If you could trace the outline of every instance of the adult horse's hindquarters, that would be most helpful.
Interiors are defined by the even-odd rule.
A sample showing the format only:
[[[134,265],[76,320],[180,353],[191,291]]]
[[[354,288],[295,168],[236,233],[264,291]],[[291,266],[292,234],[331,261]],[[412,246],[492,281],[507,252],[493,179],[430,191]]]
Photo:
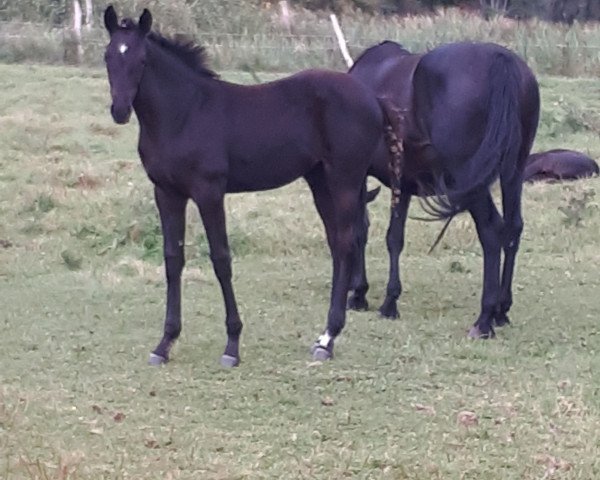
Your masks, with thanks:
[[[484,275],[480,314],[469,334],[473,337],[494,336],[493,324],[500,325],[507,323],[512,300],[511,286],[514,266],[523,224],[521,210],[522,174],[537,128],[539,116],[539,89],[533,73],[519,57],[497,44],[459,43],[444,45],[422,55],[413,55],[394,42],[389,41],[367,49],[355,62],[349,73],[367,85],[394,110],[389,114],[398,116],[398,133],[404,148],[399,190],[386,237],[390,260],[390,267],[386,298],[380,309],[381,315],[393,318],[398,316],[396,303],[401,291],[398,261],[404,242],[404,228],[411,196],[430,197],[429,210],[440,219],[449,219],[463,211],[469,211],[475,222],[484,255]],[[364,266],[358,262],[355,268],[352,287],[354,291],[348,302],[350,307],[366,305],[365,294],[368,288]],[[380,155],[368,172],[389,187],[390,179],[387,155]],[[490,184],[499,176],[501,185],[503,216],[497,211],[489,191]],[[357,237],[364,242],[357,249],[363,252],[366,235],[364,231]],[[504,252],[504,262],[500,276],[502,248]],[[363,258],[358,251],[356,257]]]

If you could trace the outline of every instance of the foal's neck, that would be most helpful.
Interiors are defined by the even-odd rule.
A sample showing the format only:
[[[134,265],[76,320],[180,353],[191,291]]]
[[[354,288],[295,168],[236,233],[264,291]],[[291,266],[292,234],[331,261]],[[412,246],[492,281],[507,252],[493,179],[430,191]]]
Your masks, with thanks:
[[[152,42],[148,40],[146,64],[133,106],[141,126],[155,132],[170,131],[180,129],[185,123],[186,118],[191,106],[200,102],[215,80],[210,78],[204,78],[179,59]]]

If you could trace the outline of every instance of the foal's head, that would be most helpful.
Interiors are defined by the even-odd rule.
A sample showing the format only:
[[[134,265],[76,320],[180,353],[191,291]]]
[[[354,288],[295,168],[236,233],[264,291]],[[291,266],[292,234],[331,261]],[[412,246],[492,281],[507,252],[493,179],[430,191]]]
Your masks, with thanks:
[[[112,98],[111,113],[115,122],[119,124],[127,123],[131,114],[132,104],[137,92],[143,73],[146,56],[146,44],[145,40],[150,31],[152,23],[152,17],[149,11],[145,8],[137,24],[132,19],[124,19],[119,23],[116,13],[112,5],[105,10],[104,17],[105,26],[110,36],[110,41],[105,52],[105,59]]]

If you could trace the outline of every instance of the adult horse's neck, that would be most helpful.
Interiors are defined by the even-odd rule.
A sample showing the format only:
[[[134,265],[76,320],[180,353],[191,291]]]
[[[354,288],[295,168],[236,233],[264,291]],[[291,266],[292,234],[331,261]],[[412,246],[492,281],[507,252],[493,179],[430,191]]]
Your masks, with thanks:
[[[211,83],[215,83],[215,79],[208,77],[204,78],[197,72],[175,55],[151,39],[147,39],[146,63],[138,91],[133,103],[133,107],[140,123],[140,128],[156,137],[164,133],[180,131],[186,123],[187,115],[193,105],[202,101],[202,97],[206,95]]]

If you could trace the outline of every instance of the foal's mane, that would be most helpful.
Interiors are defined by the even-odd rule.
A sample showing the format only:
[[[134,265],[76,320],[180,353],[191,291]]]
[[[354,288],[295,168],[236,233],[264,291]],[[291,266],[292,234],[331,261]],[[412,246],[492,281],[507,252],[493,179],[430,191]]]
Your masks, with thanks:
[[[205,48],[197,44],[193,41],[183,38],[169,38],[157,32],[153,31],[148,34],[147,38],[156,45],[177,57],[186,65],[201,75],[213,78],[219,78],[218,74],[208,67],[208,55]],[[132,19],[126,18],[121,22],[121,27],[125,29],[132,29],[136,28],[136,24]]]
[[[208,56],[205,47],[201,46],[190,40],[183,39],[169,38],[155,32],[150,32],[148,39],[160,47],[176,56],[185,64],[203,76],[214,78],[218,78],[218,74],[216,73],[207,66],[208,60]]]

